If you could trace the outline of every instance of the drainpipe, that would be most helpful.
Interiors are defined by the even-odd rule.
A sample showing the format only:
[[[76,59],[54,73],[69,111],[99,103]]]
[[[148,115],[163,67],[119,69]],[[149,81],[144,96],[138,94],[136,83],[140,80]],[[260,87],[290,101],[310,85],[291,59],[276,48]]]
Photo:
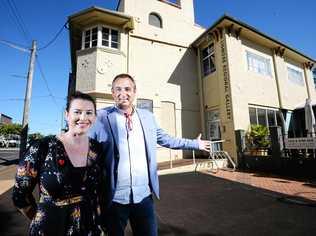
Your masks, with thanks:
[[[129,74],[129,70],[130,64],[129,66],[130,51],[130,31],[129,29],[127,36],[127,60],[126,64],[127,62],[127,67],[126,69],[128,74]]]
[[[304,65],[303,64],[304,74],[305,82],[307,91],[308,99],[311,99],[310,88],[310,84],[309,86],[308,80],[307,67]]]
[[[201,49],[197,48],[197,58],[198,72],[198,76],[199,94],[200,100],[201,122],[202,134],[203,132],[206,136],[205,119],[205,112],[204,107],[205,109],[204,96],[204,91],[203,80],[201,71],[200,50]]]
[[[278,94],[279,106],[281,110],[283,107],[281,96],[280,86],[279,81],[278,72],[278,68],[276,64],[277,60],[277,56],[275,52],[273,50],[273,57],[272,55],[273,60],[274,74],[277,87]]]

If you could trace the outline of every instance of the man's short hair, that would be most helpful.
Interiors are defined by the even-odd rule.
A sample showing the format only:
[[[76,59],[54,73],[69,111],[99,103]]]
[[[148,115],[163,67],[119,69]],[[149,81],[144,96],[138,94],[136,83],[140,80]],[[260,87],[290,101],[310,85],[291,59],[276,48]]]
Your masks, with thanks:
[[[126,73],[123,73],[116,75],[113,80],[112,83],[112,88],[113,90],[113,85],[115,82],[117,80],[121,78],[126,78],[130,79],[130,80],[134,85],[134,89],[136,89],[136,83],[133,77],[130,75]]]

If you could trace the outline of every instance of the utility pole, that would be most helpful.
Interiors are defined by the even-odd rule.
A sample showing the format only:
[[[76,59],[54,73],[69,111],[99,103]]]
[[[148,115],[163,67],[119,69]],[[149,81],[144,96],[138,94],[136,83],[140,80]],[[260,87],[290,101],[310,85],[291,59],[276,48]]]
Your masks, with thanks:
[[[65,132],[64,121],[64,108],[62,108],[61,113],[61,130],[60,128],[62,134],[63,133]]]
[[[29,114],[30,106],[30,102],[32,90],[32,85],[34,70],[36,51],[36,41],[34,40],[33,39],[32,44],[30,59],[28,71],[27,82],[25,97],[24,102],[24,107],[23,116],[22,127],[20,149],[20,151],[19,156],[21,160],[23,154],[25,153],[27,141],[28,132]]]

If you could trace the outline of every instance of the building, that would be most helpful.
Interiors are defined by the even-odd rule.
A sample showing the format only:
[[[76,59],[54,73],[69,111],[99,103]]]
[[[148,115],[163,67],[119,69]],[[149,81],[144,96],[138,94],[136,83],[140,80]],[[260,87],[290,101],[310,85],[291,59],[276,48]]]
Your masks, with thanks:
[[[235,130],[248,130],[250,123],[257,123],[269,126],[282,123],[289,124],[295,107],[307,98],[316,99],[315,86],[312,75],[311,69],[315,61],[311,58],[284,44],[229,16],[223,16],[208,29],[203,28],[195,23],[194,18],[193,0],[179,0],[175,1],[159,0],[121,0],[116,11],[94,7],[84,10],[69,17],[69,24],[72,70],[69,79],[69,93],[78,90],[89,93],[96,98],[98,108],[113,104],[111,93],[111,82],[115,75],[124,72],[130,73],[136,79],[138,88],[137,106],[153,111],[161,127],[173,136],[193,138],[202,131],[207,138],[214,140],[225,140],[223,147],[237,161]],[[172,158],[180,158],[192,154],[189,152],[177,151],[160,148],[158,154],[161,160]],[[288,129],[289,125],[282,125]]]
[[[224,149],[236,158],[236,147],[235,130],[248,130],[250,124],[259,124],[267,126],[273,126],[277,125],[283,127],[284,132],[293,132],[294,124],[293,113],[300,104],[304,104],[307,97],[316,100],[315,86],[311,71],[313,65],[315,61],[311,58],[284,44],[266,35],[246,24],[228,16],[223,16],[199,37],[192,45],[198,49],[197,61],[201,70],[199,77],[201,96],[201,114],[205,119],[205,129],[210,138],[225,139]]]
[[[12,124],[12,118],[8,116],[1,113],[0,114],[0,125],[5,124]]]

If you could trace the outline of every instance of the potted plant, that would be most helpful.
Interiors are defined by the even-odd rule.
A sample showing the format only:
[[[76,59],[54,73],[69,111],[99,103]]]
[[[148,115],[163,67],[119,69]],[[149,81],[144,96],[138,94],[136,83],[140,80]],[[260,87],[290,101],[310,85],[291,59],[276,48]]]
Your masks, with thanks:
[[[250,130],[247,132],[246,137],[249,150],[251,155],[258,156],[266,156],[267,154],[268,148],[270,145],[269,135],[269,131],[267,127],[262,125],[251,125]]]

